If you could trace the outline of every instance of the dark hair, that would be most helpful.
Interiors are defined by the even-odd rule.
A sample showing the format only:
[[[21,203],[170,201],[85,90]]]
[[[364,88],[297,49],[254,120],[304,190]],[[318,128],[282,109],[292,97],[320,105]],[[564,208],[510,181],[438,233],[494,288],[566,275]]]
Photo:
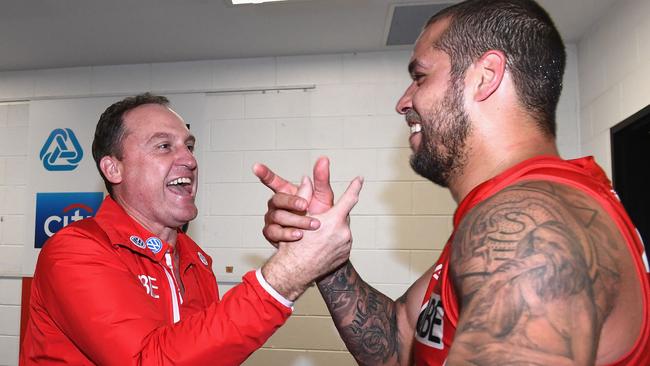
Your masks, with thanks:
[[[499,50],[505,53],[507,61],[506,67],[512,75],[516,91],[521,102],[543,131],[554,137],[556,132],[555,114],[562,88],[562,81],[566,60],[565,48],[560,35],[547,12],[533,0],[469,0],[444,9],[430,18],[425,28],[438,20],[449,19],[450,23],[437,43],[433,46],[449,54],[452,64],[451,78],[455,80],[461,78],[469,65],[489,50]]]
[[[100,168],[100,161],[105,156],[113,156],[120,160],[123,158],[122,141],[126,133],[123,116],[127,112],[145,104],[156,104],[168,106],[169,102],[168,98],[148,93],[145,93],[134,96],[128,97],[111,105],[102,113],[97,124],[92,145],[92,153],[97,167],[104,181],[106,187],[109,194],[112,194],[112,185],[106,178]]]

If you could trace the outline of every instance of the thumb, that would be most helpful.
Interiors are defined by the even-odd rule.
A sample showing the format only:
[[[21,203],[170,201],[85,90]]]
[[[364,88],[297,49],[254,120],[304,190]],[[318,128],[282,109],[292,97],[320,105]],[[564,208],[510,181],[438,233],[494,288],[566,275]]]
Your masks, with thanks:
[[[330,176],[329,159],[326,157],[320,157],[315,164],[313,169],[314,189],[314,198],[326,206],[331,207],[333,204],[334,195],[330,183]]]
[[[349,185],[343,195],[339,199],[333,208],[336,213],[342,215],[347,216],[355,205],[357,204],[359,198],[359,194],[363,185],[363,177],[356,177]]]
[[[309,205],[309,212],[313,214],[320,214],[326,212],[333,206],[334,196],[330,183],[329,161],[327,157],[320,157],[314,165],[313,174],[313,179],[314,189],[313,198]]]
[[[310,178],[306,176],[303,176],[300,186],[298,188],[296,195],[304,199],[308,202],[310,202],[313,194],[313,188],[312,183]]]

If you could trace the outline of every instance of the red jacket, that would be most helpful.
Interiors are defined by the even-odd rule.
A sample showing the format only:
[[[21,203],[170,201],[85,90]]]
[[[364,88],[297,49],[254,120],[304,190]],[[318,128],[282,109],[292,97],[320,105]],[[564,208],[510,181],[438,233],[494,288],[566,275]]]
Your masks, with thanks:
[[[642,329],[636,343],[628,353],[610,366],[639,365],[650,365],[650,318],[648,311],[650,307],[650,275],[644,248],[639,235],[613,190],[605,174],[591,157],[565,161],[555,157],[541,156],[524,161],[474,188],[459,205],[454,216],[454,230],[438,260],[423,301],[417,325],[414,346],[414,360],[416,365],[444,365],[449,351],[452,345],[460,310],[449,273],[450,252],[454,234],[464,216],[479,203],[512,184],[526,180],[547,180],[572,186],[588,194],[598,201],[616,223],[634,260],[636,270],[644,295],[643,312],[644,316]]]
[[[291,313],[291,309],[278,301],[263,288],[253,271],[246,274],[241,284],[231,289],[219,300],[217,283],[211,268],[212,259],[185,234],[179,232],[175,250],[179,251],[180,276],[185,289],[182,295],[178,289],[167,244],[158,239],[128,216],[109,196],[103,203],[95,217],[74,223],[64,228],[47,242],[40,254],[36,268],[31,293],[30,314],[20,356],[20,365],[44,364],[103,365],[199,365],[203,364],[238,365],[265,342],[272,333],[283,324]]]

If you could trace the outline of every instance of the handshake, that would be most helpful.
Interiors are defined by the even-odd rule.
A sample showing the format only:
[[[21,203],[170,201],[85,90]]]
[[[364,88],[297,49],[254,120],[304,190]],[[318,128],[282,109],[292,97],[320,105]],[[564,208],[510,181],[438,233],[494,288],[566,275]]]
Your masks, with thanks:
[[[269,200],[263,232],[265,238],[279,250],[264,264],[261,270],[266,281],[280,294],[292,302],[305,292],[311,283],[334,271],[349,259],[352,241],[352,235],[349,224],[349,213],[358,201],[364,178],[355,177],[336,204],[329,180],[329,160],[322,156],[315,164],[313,171],[313,181],[305,176],[298,187],[276,174],[263,164],[256,164],[253,168],[254,174],[275,193]]]

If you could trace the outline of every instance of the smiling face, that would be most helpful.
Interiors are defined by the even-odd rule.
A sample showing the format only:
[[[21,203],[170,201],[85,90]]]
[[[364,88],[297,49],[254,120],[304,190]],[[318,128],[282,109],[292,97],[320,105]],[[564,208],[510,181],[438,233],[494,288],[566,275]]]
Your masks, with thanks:
[[[123,156],[121,160],[113,158],[118,175],[110,175],[113,180],[113,196],[126,212],[151,232],[159,235],[167,229],[174,230],[196,217],[198,212],[195,202],[198,172],[197,162],[193,154],[195,139],[190,133],[182,119],[168,107],[156,104],[145,104],[128,111],[124,116],[125,136],[122,141]]]
[[[418,40],[414,49],[409,68],[413,81],[397,104],[397,112],[404,115],[411,130],[410,143],[412,150],[411,165],[417,173],[437,184],[448,188],[451,177],[459,175],[467,160],[466,141],[470,131],[470,122],[463,105],[463,79],[455,80],[451,77],[451,61],[449,55],[433,47],[448,25],[448,21],[441,20],[428,26]]]

